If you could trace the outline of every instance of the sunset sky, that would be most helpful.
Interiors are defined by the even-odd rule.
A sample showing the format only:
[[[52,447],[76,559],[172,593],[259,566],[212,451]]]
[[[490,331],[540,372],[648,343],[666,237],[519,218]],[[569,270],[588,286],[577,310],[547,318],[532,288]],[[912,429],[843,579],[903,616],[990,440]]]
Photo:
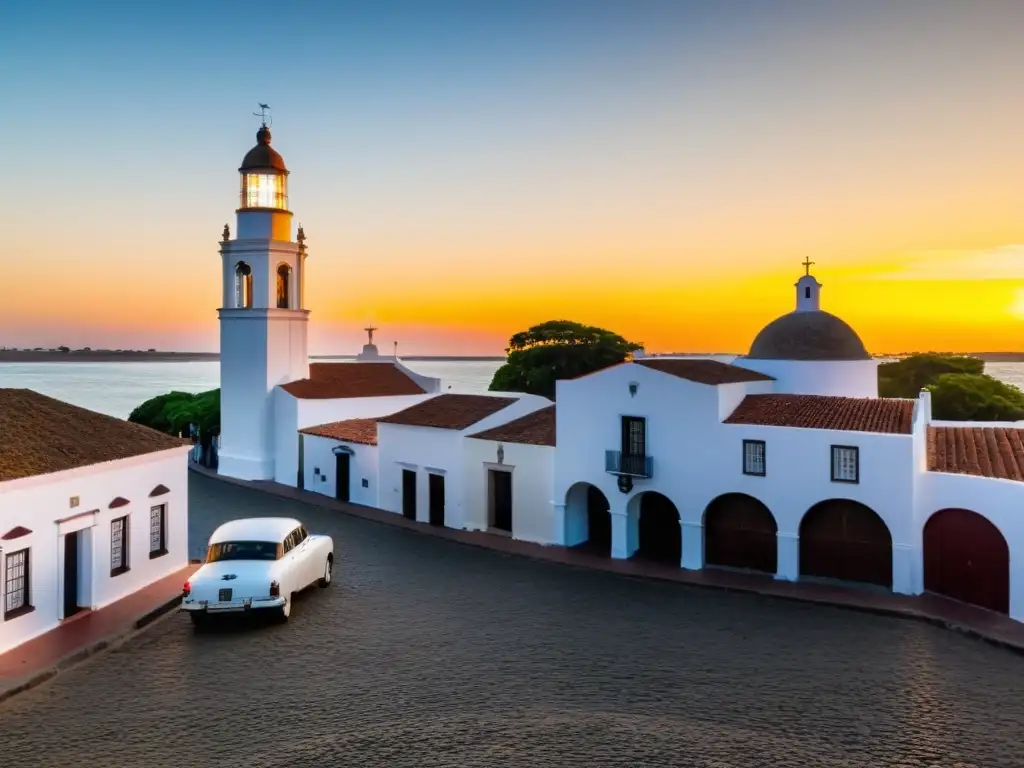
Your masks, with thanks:
[[[655,351],[745,351],[758,328],[792,307],[801,260],[810,257],[823,288],[823,307],[851,322],[871,351],[1024,349],[1024,2],[882,1],[489,0],[485,2],[213,2],[64,4],[5,3],[0,14],[0,130],[6,144],[0,199],[3,257],[0,345],[217,350],[221,228],[234,223],[240,159],[255,142],[257,102],[272,106],[274,146],[288,163],[290,204],[308,237],[312,353],[355,353],[373,321],[382,347],[397,339],[406,354],[499,354],[512,333],[546,319],[565,318],[609,327]]]

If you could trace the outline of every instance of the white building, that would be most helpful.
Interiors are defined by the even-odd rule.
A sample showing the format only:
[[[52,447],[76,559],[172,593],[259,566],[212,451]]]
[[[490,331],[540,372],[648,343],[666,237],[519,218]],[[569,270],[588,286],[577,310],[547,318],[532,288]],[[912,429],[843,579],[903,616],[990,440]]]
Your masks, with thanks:
[[[1024,432],[1018,425],[934,423],[928,393],[912,400],[879,399],[876,364],[851,326],[821,308],[821,285],[807,268],[796,284],[796,308],[768,324],[754,339],[748,354],[733,361],[645,356],[572,381],[557,382],[557,409],[544,399],[520,394],[442,395],[440,381],[417,375],[396,358],[380,356],[371,335],[356,363],[308,364],[304,302],[306,247],[301,228],[292,243],[285,168],[264,125],[242,165],[242,198],[235,241],[225,228],[222,327],[222,472],[236,477],[275,480],[434,524],[493,532],[543,544],[587,547],[615,558],[650,557],[691,569],[722,567],[758,571],[778,579],[834,579],[909,594],[933,591],[1024,619]]]
[[[188,562],[188,443],[145,427],[82,409],[28,390],[0,389],[0,429],[5,447],[0,452],[0,572],[3,578],[3,603],[0,613],[0,653],[53,628],[79,611],[99,609],[185,567]]]

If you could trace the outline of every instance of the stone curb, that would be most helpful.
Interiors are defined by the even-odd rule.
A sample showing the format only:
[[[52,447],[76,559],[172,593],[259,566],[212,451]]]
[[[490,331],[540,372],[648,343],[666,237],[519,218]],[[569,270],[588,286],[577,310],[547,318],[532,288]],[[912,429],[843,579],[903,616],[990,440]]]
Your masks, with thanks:
[[[987,633],[972,626],[917,610],[879,605],[869,605],[852,601],[836,601],[810,595],[780,593],[739,585],[712,584],[704,582],[692,582],[654,574],[636,574],[594,564],[570,563],[538,553],[508,551],[492,546],[485,541],[467,540],[446,535],[446,529],[404,525],[399,523],[405,519],[398,516],[394,522],[368,514],[361,514],[354,509],[328,507],[315,502],[277,491],[273,486],[256,485],[248,481],[222,476],[207,468],[190,464],[189,469],[201,475],[229,484],[304,504],[320,509],[328,509],[372,522],[447,540],[458,544],[486,549],[510,556],[522,557],[536,561],[556,564],[566,567],[609,573],[628,578],[674,584],[686,587],[756,595],[769,598],[836,608],[893,618],[914,620],[959,633],[1024,656],[1024,646]],[[350,501],[347,507],[360,507]]]
[[[182,594],[177,594],[141,616],[125,628],[81,648],[63,657],[49,668],[34,674],[21,682],[0,691],[0,703],[18,694],[36,687],[56,676],[60,673],[76,666],[87,659],[105,650],[119,646],[128,640],[140,630],[148,626],[169,613],[180,604]]]

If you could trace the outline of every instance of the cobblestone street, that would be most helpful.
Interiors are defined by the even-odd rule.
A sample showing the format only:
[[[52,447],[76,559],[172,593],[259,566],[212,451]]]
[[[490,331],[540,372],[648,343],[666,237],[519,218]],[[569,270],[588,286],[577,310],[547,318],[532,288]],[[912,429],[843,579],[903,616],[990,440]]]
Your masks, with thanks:
[[[1024,658],[926,624],[798,603],[636,580],[510,557],[306,506],[192,474],[190,539],[196,557],[216,524],[233,517],[274,514],[299,517],[312,531],[333,534],[337,555],[336,582],[327,590],[312,590],[297,600],[287,626],[237,625],[197,635],[184,615],[161,621],[127,644],[0,705],[0,764],[15,766],[145,766],[149,768],[301,766],[696,766],[720,768],[811,766],[1021,766],[1024,731]]]

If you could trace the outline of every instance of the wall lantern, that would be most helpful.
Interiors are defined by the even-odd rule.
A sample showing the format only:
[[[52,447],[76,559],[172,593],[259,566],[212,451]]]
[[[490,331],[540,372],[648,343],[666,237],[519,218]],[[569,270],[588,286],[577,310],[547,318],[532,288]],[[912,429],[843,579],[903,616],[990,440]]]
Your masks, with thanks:
[[[626,475],[620,475],[618,479],[618,488],[622,493],[627,494],[633,489],[633,481],[631,477]]]
[[[631,397],[635,397],[638,390],[639,384],[636,382],[630,382],[628,386]]]

